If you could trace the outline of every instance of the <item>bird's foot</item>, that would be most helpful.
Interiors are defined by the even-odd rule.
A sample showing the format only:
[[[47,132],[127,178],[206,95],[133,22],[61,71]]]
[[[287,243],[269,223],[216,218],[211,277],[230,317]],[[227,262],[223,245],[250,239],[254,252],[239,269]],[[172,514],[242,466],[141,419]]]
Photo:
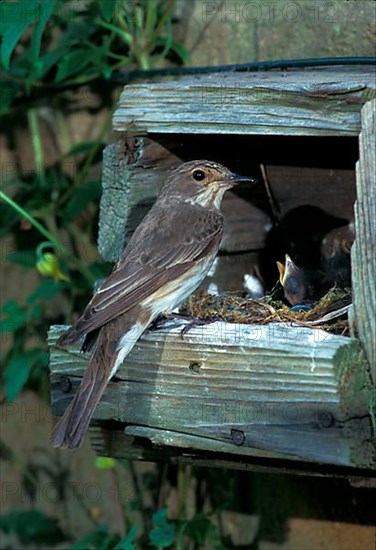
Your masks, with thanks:
[[[181,323],[178,321],[191,320],[192,318],[191,316],[177,313],[173,313],[169,314],[161,314],[149,325],[148,330],[153,331],[160,330],[163,326],[168,324],[170,326],[167,328],[175,328],[181,326]],[[171,321],[175,321],[175,323],[171,323]]]
[[[164,325],[168,325],[168,329],[173,328],[181,327],[181,321],[189,321],[184,326],[181,331],[181,335],[182,339],[190,330],[198,326],[202,326],[223,320],[219,316],[215,316],[206,318],[197,318],[189,315],[176,313],[171,314],[167,314],[159,315],[149,326],[148,331],[154,331],[163,329]]]
[[[196,318],[192,317],[189,319],[191,319],[189,323],[184,326],[181,331],[181,338],[183,339],[184,335],[186,334],[192,329],[198,326],[203,326],[205,325],[214,323],[222,320],[223,319],[219,316],[212,316],[214,317],[202,318]]]

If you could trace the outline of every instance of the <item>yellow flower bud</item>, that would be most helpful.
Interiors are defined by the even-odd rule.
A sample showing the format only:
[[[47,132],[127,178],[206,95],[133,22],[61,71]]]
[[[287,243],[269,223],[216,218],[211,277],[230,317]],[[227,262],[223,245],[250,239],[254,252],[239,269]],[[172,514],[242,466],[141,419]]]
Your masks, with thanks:
[[[42,276],[54,278],[55,281],[69,281],[69,279],[62,271],[57,257],[54,253],[50,252],[38,253],[38,259],[36,263],[36,267],[38,271]]]

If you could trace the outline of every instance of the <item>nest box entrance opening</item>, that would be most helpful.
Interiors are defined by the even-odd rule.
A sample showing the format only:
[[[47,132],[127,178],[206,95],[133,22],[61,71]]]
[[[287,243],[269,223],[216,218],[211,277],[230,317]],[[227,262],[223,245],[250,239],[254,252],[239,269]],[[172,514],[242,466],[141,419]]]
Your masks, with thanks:
[[[183,162],[196,159],[208,159],[222,163],[235,172],[256,177],[258,183],[225,194],[221,209],[225,220],[225,229],[220,253],[203,286],[209,292],[224,292],[245,291],[255,299],[277,287],[276,297],[293,306],[299,302],[316,301],[333,286],[351,288],[350,249],[354,235],[353,222],[353,208],[356,197],[355,178],[355,164],[358,158],[358,139],[354,137],[278,136],[162,134],[122,138],[112,147],[116,147],[118,179],[127,181],[125,202],[126,224],[123,233],[126,242],[155,200],[170,170]],[[287,253],[304,277],[304,288],[298,288],[301,282],[292,280],[293,292],[275,285],[282,278],[281,266],[285,266]],[[113,196],[113,186],[107,191]],[[106,156],[103,170],[106,175]],[[112,162],[111,175],[115,171]],[[116,261],[118,257],[106,258]]]

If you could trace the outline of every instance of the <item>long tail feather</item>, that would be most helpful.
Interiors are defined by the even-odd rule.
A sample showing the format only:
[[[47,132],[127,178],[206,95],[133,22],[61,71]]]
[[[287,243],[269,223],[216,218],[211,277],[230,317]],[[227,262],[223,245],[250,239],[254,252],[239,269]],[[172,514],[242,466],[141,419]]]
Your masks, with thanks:
[[[70,449],[75,449],[80,447],[82,443],[91,419],[97,405],[101,398],[109,380],[109,377],[103,375],[97,365],[92,365],[96,358],[93,357],[76,394],[66,410],[62,418],[59,420],[54,429],[53,442],[54,447],[58,447]]]
[[[132,349],[150,321],[149,315],[145,315],[141,323],[134,317],[129,318],[121,317],[116,319],[104,326],[99,333],[90,362],[85,372],[80,386],[75,396],[62,417],[55,426],[53,437],[53,446],[62,448],[75,449],[80,447],[96,407],[102,396],[109,381]]]

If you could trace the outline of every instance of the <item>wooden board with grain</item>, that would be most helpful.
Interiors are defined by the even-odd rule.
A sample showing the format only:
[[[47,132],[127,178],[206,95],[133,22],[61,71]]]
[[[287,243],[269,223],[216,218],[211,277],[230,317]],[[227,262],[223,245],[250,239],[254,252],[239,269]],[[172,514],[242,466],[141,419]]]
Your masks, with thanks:
[[[373,67],[325,69],[298,71],[275,71],[252,73],[221,73],[156,82],[131,84],[124,87],[113,120],[115,130],[131,132],[136,135],[149,132],[203,134],[248,134],[338,136],[359,135],[361,125],[360,112],[362,104],[375,96],[376,86]]]
[[[126,434],[148,437],[154,444],[193,449],[197,452],[217,452],[236,457],[256,457],[368,468],[375,466],[374,449],[371,440],[371,422],[368,408],[370,384],[361,354],[354,340],[329,334],[321,330],[277,324],[263,326],[215,323],[202,327],[195,327],[182,340],[179,327],[147,333],[137,344],[118,373],[117,380],[110,383],[94,415],[94,420],[123,422],[127,425]],[[55,327],[50,331],[52,404],[55,414],[61,414],[76,391],[88,358],[80,353],[77,347],[68,350],[58,349],[53,345],[63,327]],[[350,393],[355,401],[350,408],[347,397]]]
[[[376,385],[376,151],[375,147],[376,131],[376,101],[374,100],[365,105],[362,111],[362,128],[359,138],[359,145],[360,157],[356,167],[356,177],[357,199],[355,205],[355,223],[356,237],[352,252],[352,276],[354,299],[354,312],[359,338],[366,353],[369,363],[373,380]]]

